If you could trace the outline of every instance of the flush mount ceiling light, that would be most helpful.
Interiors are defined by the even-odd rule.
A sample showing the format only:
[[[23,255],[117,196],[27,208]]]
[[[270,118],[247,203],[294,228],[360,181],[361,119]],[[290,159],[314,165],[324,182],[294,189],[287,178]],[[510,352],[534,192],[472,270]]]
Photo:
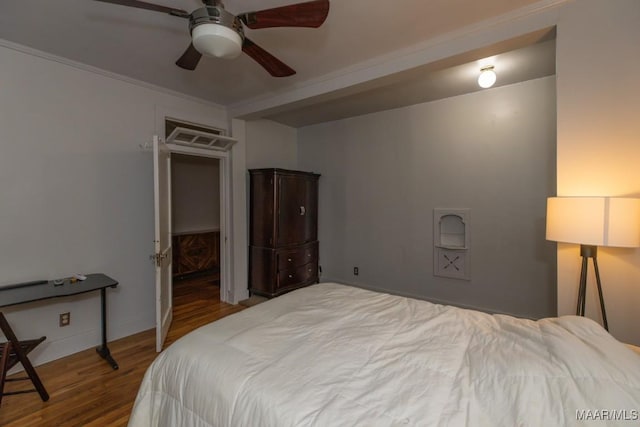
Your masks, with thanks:
[[[494,65],[490,65],[481,68],[480,70],[481,72],[478,78],[478,83],[480,87],[484,88],[488,88],[492,86],[496,81],[496,73],[492,70],[494,70]]]
[[[237,32],[227,27],[217,24],[208,23],[199,25],[192,30],[192,36],[193,44],[196,50],[205,55],[214,57],[231,59],[239,56],[242,51],[242,38]]]
[[[193,45],[196,50],[204,55],[222,58],[232,59],[240,55],[242,51],[243,37],[243,29],[239,19],[221,7],[221,2],[216,5],[199,9],[193,12],[190,17],[190,27]]]

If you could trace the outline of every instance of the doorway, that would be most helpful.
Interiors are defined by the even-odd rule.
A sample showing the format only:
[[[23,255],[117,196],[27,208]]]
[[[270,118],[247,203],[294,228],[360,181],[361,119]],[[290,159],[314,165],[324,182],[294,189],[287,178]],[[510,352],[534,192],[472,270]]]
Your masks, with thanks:
[[[215,274],[211,284],[219,286],[218,301],[225,302],[234,297],[231,288],[231,191],[230,148],[237,140],[225,135],[222,129],[176,120],[163,116],[165,141],[154,135],[153,148],[154,153],[155,235],[155,253],[151,256],[156,265],[156,316],[157,352],[161,351],[173,318],[173,287],[174,273],[180,277],[192,274]],[[187,169],[185,184],[182,188],[173,190],[172,167],[174,163]],[[181,198],[186,194],[191,198],[186,209],[174,206],[173,197]],[[186,218],[179,213],[186,210],[199,215]],[[190,240],[185,250],[179,250],[184,246],[180,240]],[[200,194],[193,197],[193,189],[198,187]],[[174,225],[173,217],[177,212],[179,222]],[[209,214],[202,215],[205,204]],[[174,240],[177,248],[174,254]]]
[[[220,183],[220,159],[175,153],[171,156],[171,187],[172,249],[172,288],[173,306],[179,305],[180,300],[193,295],[187,294],[206,295],[209,299],[214,293],[219,301],[220,295],[221,254],[220,247],[220,214],[221,210]]]

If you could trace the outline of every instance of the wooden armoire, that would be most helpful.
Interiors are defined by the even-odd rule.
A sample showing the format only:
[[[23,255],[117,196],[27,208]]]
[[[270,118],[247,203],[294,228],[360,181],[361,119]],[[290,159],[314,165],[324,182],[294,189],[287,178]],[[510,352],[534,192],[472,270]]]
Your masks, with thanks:
[[[250,170],[250,209],[249,288],[251,293],[269,297],[276,296],[288,291],[315,283],[319,281],[318,266],[317,215],[318,207],[318,188],[319,174],[271,168]]]

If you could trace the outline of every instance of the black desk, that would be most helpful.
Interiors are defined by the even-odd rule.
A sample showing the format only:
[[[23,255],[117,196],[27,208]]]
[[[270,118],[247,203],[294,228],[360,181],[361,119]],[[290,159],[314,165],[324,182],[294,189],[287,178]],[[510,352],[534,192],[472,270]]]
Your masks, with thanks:
[[[114,370],[118,369],[118,365],[111,355],[107,343],[106,316],[106,288],[114,288],[118,286],[118,282],[103,274],[87,274],[86,280],[73,283],[67,278],[63,284],[57,285],[52,281],[31,282],[0,287],[0,308],[10,306],[54,298],[70,296],[100,290],[101,294],[101,314],[102,342],[100,346],[96,348],[97,353],[109,363]],[[48,400],[48,395],[38,376],[27,357],[21,344],[6,321],[4,315],[0,311],[0,327],[11,345],[12,350],[24,368],[40,395],[43,401]]]

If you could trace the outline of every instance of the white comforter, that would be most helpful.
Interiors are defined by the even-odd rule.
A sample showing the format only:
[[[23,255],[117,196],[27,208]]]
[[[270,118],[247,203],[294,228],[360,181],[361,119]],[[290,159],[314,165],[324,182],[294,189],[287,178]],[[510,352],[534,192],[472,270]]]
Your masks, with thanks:
[[[590,319],[571,316],[533,321],[498,315],[492,315],[330,283],[325,283],[298,290],[205,326],[182,338],[158,356],[145,375],[130,420],[130,426],[430,426],[486,426],[637,425],[640,406],[640,358]]]

